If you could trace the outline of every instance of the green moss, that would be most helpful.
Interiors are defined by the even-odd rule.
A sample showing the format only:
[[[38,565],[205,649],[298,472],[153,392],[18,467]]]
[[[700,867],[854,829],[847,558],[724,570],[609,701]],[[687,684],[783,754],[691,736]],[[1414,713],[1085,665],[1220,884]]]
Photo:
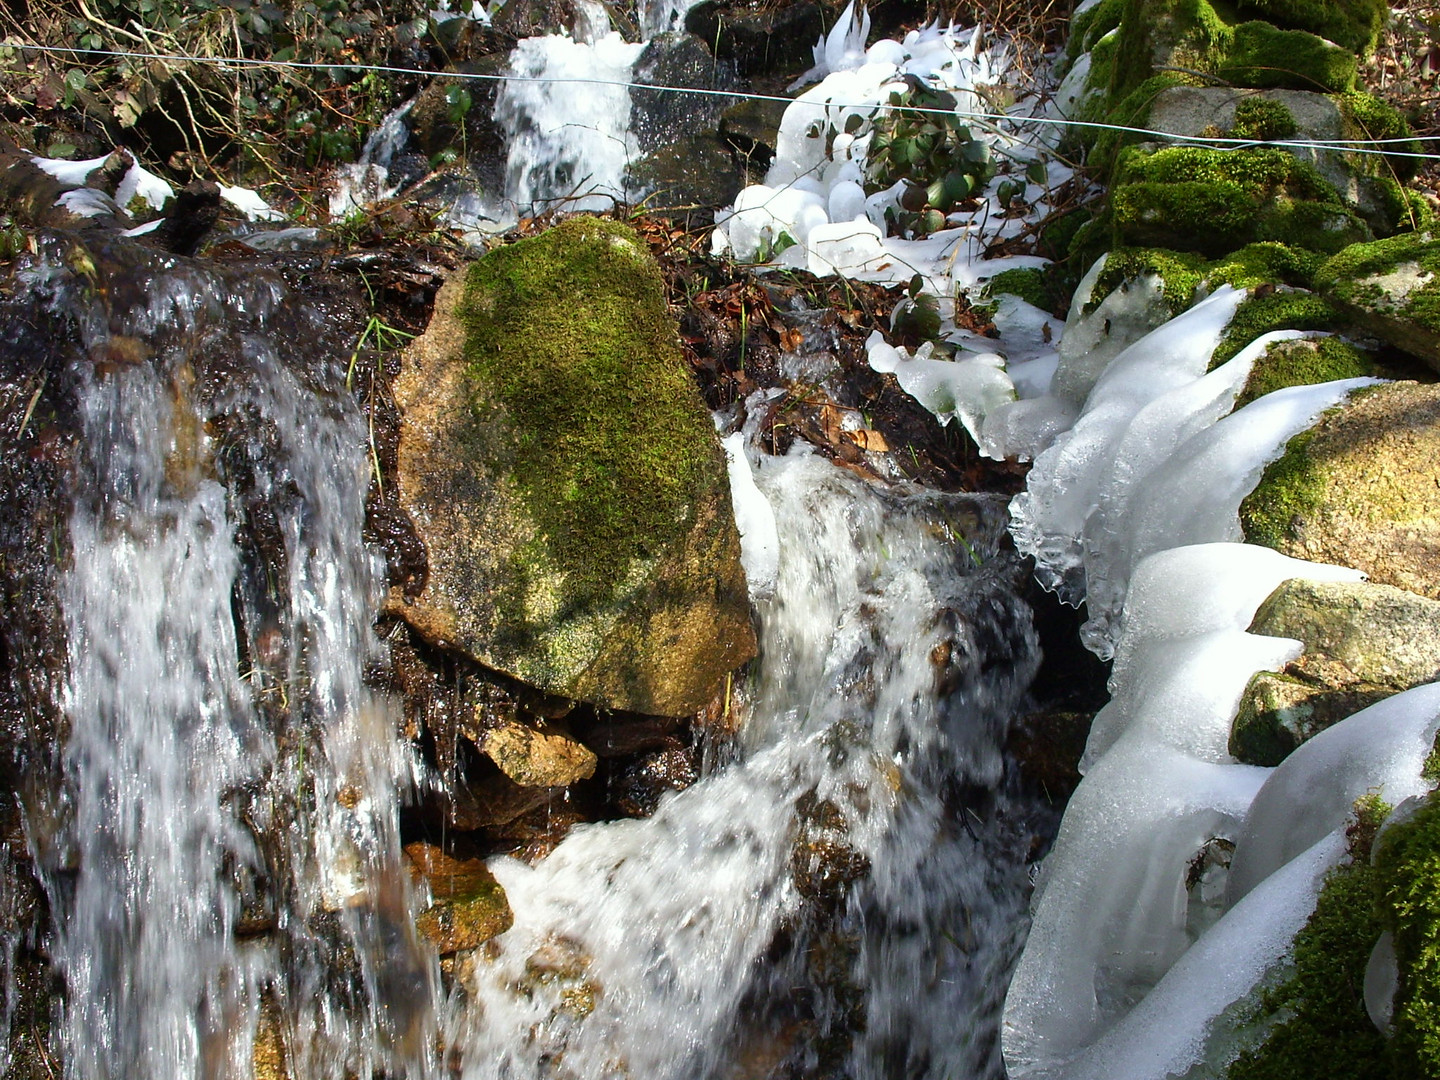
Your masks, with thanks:
[[[1310,288],[1315,274],[1326,258],[1318,253],[1276,242],[1269,241],[1249,244],[1212,262],[1205,276],[1212,286],[1226,283],[1241,288],[1252,287],[1266,283],[1281,284],[1302,288]]]
[[[1212,71],[1228,50],[1232,39],[1230,28],[1208,0],[1126,0],[1120,28],[1116,68],[1111,90],[1114,97],[1123,98],[1154,76],[1157,64],[1196,71]]]
[[[1236,105],[1230,136],[1266,141],[1288,138],[1296,133],[1298,126],[1292,113],[1283,103],[1266,97],[1252,96],[1244,99]]]
[[[1273,292],[1263,296],[1253,296],[1245,300],[1236,312],[1212,357],[1211,366],[1217,366],[1229,360],[1251,342],[1263,334],[1279,330],[1331,330],[1341,325],[1344,320],[1334,306],[1315,294],[1307,292]]]
[[[1374,48],[1389,12],[1386,0],[1237,0],[1237,7],[1243,12],[1255,12],[1279,26],[1312,32],[1353,53],[1368,55]]]
[[[1042,310],[1053,310],[1055,299],[1049,284],[1049,276],[1044,269],[1038,268],[1020,268],[1004,271],[990,279],[988,286],[989,295],[996,296],[1002,293],[1009,293]]]
[[[1320,339],[1274,342],[1255,363],[1248,379],[1234,406],[1238,408],[1271,392],[1288,386],[1313,385],[1336,380],[1372,376],[1375,372],[1375,366],[1370,354],[1335,336]]]
[[[1357,91],[1340,94],[1337,101],[1341,111],[1347,137],[1358,140],[1371,139],[1378,140],[1409,139],[1413,133],[1402,115],[1392,105],[1371,94]],[[1387,154],[1382,159],[1395,179],[1408,180],[1416,174],[1421,160],[1416,158]],[[1423,149],[1418,142],[1410,141],[1394,145],[1396,151],[1411,154],[1423,153]],[[1353,164],[1363,173],[1371,171],[1371,161],[1361,161]]]
[[[1408,1079],[1440,1076],[1440,796],[1432,795],[1414,816],[1390,829],[1380,839],[1376,856],[1377,892],[1382,922],[1393,933],[1399,976],[1392,1017],[1391,1057],[1392,1075]]]
[[[1356,804],[1357,821],[1351,826],[1352,859],[1328,874],[1311,917],[1297,935],[1293,946],[1293,973],[1280,987],[1266,995],[1261,1006],[1266,1013],[1282,1016],[1259,1047],[1242,1053],[1226,1072],[1227,1080],[1316,1080],[1323,1077],[1343,1077],[1347,1080],[1380,1080],[1386,1076],[1384,1041],[1368,1018],[1363,999],[1364,971],[1381,927],[1374,913],[1375,872],[1369,865],[1367,843],[1387,808],[1373,797]]]
[[[1440,241],[1427,233],[1402,233],[1393,237],[1348,247],[1326,262],[1316,276],[1316,287],[1333,296],[1339,303],[1364,308],[1389,309],[1393,315],[1416,323],[1432,332],[1440,332]],[[1416,265],[1423,283],[1398,300],[1394,300],[1394,290],[1382,279],[1409,262]]]
[[[1101,2],[1073,18],[1070,27],[1070,35],[1066,50],[1067,58],[1072,64],[1083,53],[1094,50],[1097,42],[1112,30],[1119,26],[1125,5],[1125,0],[1101,0]]]
[[[1313,437],[1312,431],[1305,431],[1290,439],[1282,456],[1266,468],[1258,485],[1240,504],[1239,515],[1245,542],[1278,549],[1293,541],[1296,523],[1305,520],[1319,510],[1325,503],[1325,480],[1304,451]]]
[[[504,410],[504,416],[476,416],[480,426],[507,428],[511,478],[540,530],[531,556],[566,569],[569,601],[574,608],[610,598],[628,575],[633,560],[646,558],[685,534],[713,470],[701,450],[713,442],[713,428],[684,367],[665,304],[659,272],[636,234],[623,224],[577,217],[539,236],[496,250],[471,266],[458,312],[467,330],[466,355],[472,375]]]
[[[1257,88],[1281,88],[1336,93],[1353,90],[1357,76],[1357,62],[1353,53],[1337,47],[1308,32],[1297,30],[1281,30],[1266,22],[1254,21],[1239,24],[1233,28],[1233,38],[1224,58],[1214,66],[1215,73],[1234,85]]]
[[[1314,168],[1279,148],[1259,147],[1230,151],[1193,147],[1172,147],[1152,153],[1126,152],[1118,166],[1111,198],[1116,245],[1161,246],[1217,255],[1256,241],[1272,241],[1329,253],[1367,236],[1369,231]]]
[[[1163,284],[1163,295],[1172,315],[1181,313],[1191,305],[1196,288],[1204,278],[1209,263],[1193,253],[1153,248],[1117,248],[1111,252],[1094,288],[1092,302],[1086,309],[1091,309],[1122,284],[1149,275],[1159,276]]]

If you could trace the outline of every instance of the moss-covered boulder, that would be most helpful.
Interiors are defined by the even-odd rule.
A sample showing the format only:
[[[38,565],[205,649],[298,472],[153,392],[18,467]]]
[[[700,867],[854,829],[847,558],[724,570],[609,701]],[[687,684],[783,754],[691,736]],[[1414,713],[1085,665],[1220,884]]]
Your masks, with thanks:
[[[1355,393],[1347,405],[1327,412],[1314,427],[1290,440],[1282,457],[1267,468],[1255,490],[1241,503],[1240,516],[1246,540],[1304,559],[1356,567],[1375,580],[1440,600],[1440,386],[1394,383]]]
[[[1390,11],[1385,0],[1238,0],[1236,7],[1243,13],[1253,13],[1279,26],[1311,32],[1353,53],[1367,55],[1374,49],[1380,32]]]
[[[417,917],[416,924],[422,935],[431,941],[442,956],[478,946],[510,928],[513,923],[513,916],[504,890],[483,861],[477,858],[461,860],[448,855],[440,848],[424,842],[414,842],[404,849],[413,876],[427,885],[431,904]]]
[[[430,572],[418,596],[392,596],[391,607],[425,638],[555,695],[641,713],[681,716],[705,706],[723,675],[755,655],[755,641],[721,447],[681,357],[658,269],[633,230],[616,222],[576,217],[537,237],[495,250],[446,284],[438,297],[432,327],[409,351],[394,392],[403,415],[398,454],[399,497],[426,549]]]
[[[1375,854],[1377,906],[1382,924],[1392,933],[1397,964],[1397,988],[1392,1002],[1389,1052],[1395,1077],[1432,1077],[1440,1074],[1440,797],[1433,793],[1412,817],[1380,833]]]
[[[1369,243],[1357,244],[1342,250],[1322,266],[1316,277],[1316,287],[1371,332],[1440,370],[1440,240],[1432,233],[1407,233]]]
[[[1229,151],[1195,147],[1171,147],[1151,153],[1132,149],[1122,157],[1111,191],[1111,214],[1117,246],[1155,246],[1216,256],[1257,241],[1274,241],[1331,254],[1358,240],[1370,239],[1369,229],[1315,169],[1280,149],[1265,147]]]
[[[1249,631],[1255,634],[1298,639],[1305,644],[1305,654],[1282,673],[1259,672],[1245,689],[1232,731],[1230,752],[1245,763],[1273,766],[1308,738],[1384,697],[1440,677],[1440,602],[1389,586],[1358,582],[1318,582],[1295,579],[1283,583],[1260,605]]]
[[[1235,403],[1236,410],[1271,392],[1289,386],[1312,385],[1345,379],[1375,376],[1376,368],[1372,354],[1339,337],[1328,336],[1319,338],[1305,338],[1273,342],[1253,364],[1250,374]]]
[[[1184,137],[1218,135],[1258,140],[1312,140],[1333,145],[1349,140],[1405,138],[1410,131],[1396,110],[1362,92],[1328,93],[1294,89],[1250,89],[1228,86],[1172,86],[1156,94],[1144,127]],[[1408,176],[1413,169],[1412,159],[1353,153],[1307,145],[1286,145],[1282,149],[1313,168],[1378,235],[1387,235],[1402,227],[1413,227],[1412,209],[1395,178]]]

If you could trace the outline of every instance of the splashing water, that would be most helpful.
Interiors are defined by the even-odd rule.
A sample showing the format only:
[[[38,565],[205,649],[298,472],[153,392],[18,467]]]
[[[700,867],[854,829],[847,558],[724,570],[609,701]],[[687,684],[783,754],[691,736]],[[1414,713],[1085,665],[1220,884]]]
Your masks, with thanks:
[[[69,532],[71,560],[60,587],[71,660],[64,704],[69,727],[64,766],[67,807],[56,837],[34,837],[56,921],[52,963],[68,987],[60,1039],[68,1077],[97,1078],[248,1075],[266,1004],[295,1019],[285,1041],[296,1077],[335,1077],[387,1067],[399,1073],[425,1057],[434,964],[418,951],[398,857],[397,788],[411,768],[385,704],[363,685],[363,668],[377,653],[371,625],[380,578],[360,539],[367,479],[363,420],[334,363],[280,356],[278,342],[315,343],[321,357],[343,355],[318,314],[292,302],[280,284],[261,275],[229,277],[126,248],[97,256],[101,288],[92,289],[42,257],[30,275],[73,320],[81,352],[70,365],[80,417],[81,452]]]
[[[758,479],[776,514],[782,549],[777,592],[762,608],[763,653],[734,763],[663,804],[652,819],[580,828],[534,869],[508,859],[494,865],[517,916],[493,960],[478,960],[465,975],[474,999],[463,1023],[467,1080],[553,1075],[555,1067],[576,1078],[761,1075],[756,1063],[787,1061],[806,1075],[975,1077],[1002,1074],[994,1028],[1023,907],[1025,877],[1014,835],[1025,827],[1021,805],[999,792],[1004,721],[1033,673],[1036,655],[1027,612],[1010,591],[1011,564],[996,553],[1004,524],[999,504],[983,497],[891,494],[870,487],[814,456],[766,460]]]

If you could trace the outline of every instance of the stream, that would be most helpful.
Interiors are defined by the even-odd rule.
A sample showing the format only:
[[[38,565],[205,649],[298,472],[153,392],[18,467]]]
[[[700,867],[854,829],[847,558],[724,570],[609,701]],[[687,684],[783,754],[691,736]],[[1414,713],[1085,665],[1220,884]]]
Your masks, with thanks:
[[[757,602],[761,655],[733,689],[739,732],[707,749],[701,778],[646,818],[580,825],[542,861],[490,860],[515,912],[515,926],[446,974],[414,923],[427,898],[403,867],[400,810],[438,782],[403,735],[399,707],[370,677],[388,658],[372,627],[385,587],[384,561],[364,540],[373,437],[347,371],[354,339],[278,277],[164,256],[116,240],[87,268],[57,239],[22,261],[23,305],[48,313],[78,430],[56,589],[68,663],[56,695],[67,726],[56,767],[59,795],[27,804],[25,833],[53,920],[49,964],[63,990],[50,1041],[71,1080],[186,1080],[266,1075],[264,1061],[298,1080],[456,1075],[472,1080],[829,1076],[868,1080],[1003,1077],[999,1030],[1007,978],[1025,938],[1032,848],[1055,828],[1051,807],[1021,792],[1002,748],[1041,660],[1003,498],[869,484],[803,447],[773,458],[753,438],[741,447],[778,541],[778,563]],[[511,139],[505,197],[518,212],[586,185],[600,202],[623,189],[629,91],[587,95],[584,116],[554,87],[516,82],[496,102]],[[639,49],[604,36],[591,45],[554,37],[523,42],[512,60],[518,72],[624,76]],[[401,111],[353,174],[377,185]],[[553,120],[558,110],[589,133],[578,137]]]

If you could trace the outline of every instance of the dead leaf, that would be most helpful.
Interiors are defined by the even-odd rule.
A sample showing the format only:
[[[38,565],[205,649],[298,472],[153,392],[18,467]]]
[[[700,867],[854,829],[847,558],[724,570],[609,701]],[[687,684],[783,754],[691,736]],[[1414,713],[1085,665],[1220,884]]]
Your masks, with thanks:
[[[879,431],[869,428],[846,432],[846,436],[852,440],[855,444],[866,451],[882,453],[889,452],[890,448],[887,441]]]

